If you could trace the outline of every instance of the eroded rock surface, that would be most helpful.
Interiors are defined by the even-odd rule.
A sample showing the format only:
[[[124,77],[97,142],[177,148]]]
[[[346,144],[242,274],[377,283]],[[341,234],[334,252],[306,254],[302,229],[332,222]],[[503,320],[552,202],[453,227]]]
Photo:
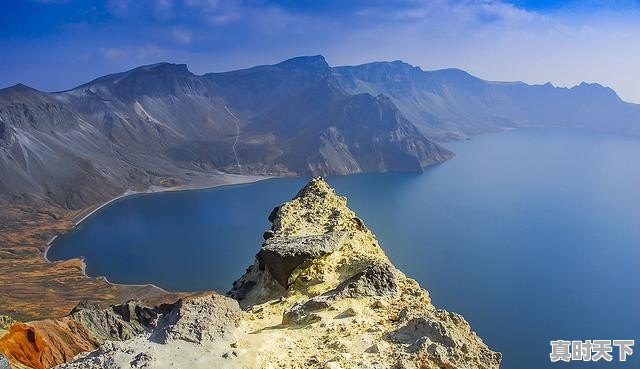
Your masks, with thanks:
[[[175,340],[181,340],[200,344],[232,339],[233,333],[241,320],[241,311],[236,301],[219,295],[212,295],[190,300],[180,300],[170,312],[162,317],[155,332],[151,338],[165,344]]]
[[[70,360],[78,353],[95,349],[99,343],[84,326],[71,318],[67,317],[58,320],[49,319],[27,323],[16,322],[11,325],[6,334],[0,337],[0,352],[9,359],[16,368],[24,368],[45,369]]]
[[[313,179],[294,199],[274,209],[269,218],[272,223],[254,263],[234,284],[228,295],[236,299],[215,295],[177,302],[171,311],[162,313],[153,331],[124,342],[107,342],[94,352],[79,357],[72,363],[60,366],[67,369],[130,368],[244,368],[248,369],[289,368],[353,368],[492,369],[500,367],[501,355],[489,349],[460,315],[435,308],[425,290],[392,265],[363,221],[346,206],[346,198],[337,195],[323,179]]]
[[[158,313],[158,319],[152,321],[153,328],[127,341],[109,341],[100,346],[96,351],[79,355],[73,362],[61,366],[61,368],[86,369],[147,368],[182,368],[201,367],[232,368],[232,362],[223,358],[237,356],[231,348],[236,340],[236,334],[242,313],[236,300],[219,295],[213,294],[205,296],[181,300],[171,306],[164,306],[153,310]],[[221,363],[209,361],[212,357]]]
[[[260,268],[266,268],[280,285],[287,289],[290,284],[289,279],[293,271],[304,263],[337,250],[340,246],[344,237],[344,233],[340,233],[335,232],[321,235],[315,235],[296,237],[274,237],[270,238],[265,242],[257,256]]]
[[[107,309],[101,310],[95,305],[85,301],[80,303],[71,311],[70,316],[75,320],[83,324],[85,328],[91,331],[95,338],[102,342],[108,340],[125,340],[133,338],[154,327],[159,313],[158,309],[146,306],[134,301],[130,301],[124,304],[118,305],[114,305]]]

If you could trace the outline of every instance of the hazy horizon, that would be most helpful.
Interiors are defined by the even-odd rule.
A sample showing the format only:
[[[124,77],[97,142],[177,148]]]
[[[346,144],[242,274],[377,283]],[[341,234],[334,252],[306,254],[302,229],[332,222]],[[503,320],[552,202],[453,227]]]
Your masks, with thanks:
[[[156,62],[186,63],[193,73],[221,72],[277,62],[301,55],[324,55],[331,66],[363,64],[367,62],[401,60],[426,70],[458,68],[482,79],[493,81],[520,81],[531,84],[551,83],[559,87],[572,87],[582,82],[597,83],[613,88],[624,101],[640,103],[640,71],[634,65],[640,56],[640,51],[628,46],[640,43],[640,25],[635,20],[640,13],[640,3],[636,1],[582,1],[403,0],[391,3],[382,1],[324,2],[276,0],[272,1],[161,0],[131,1],[123,0],[91,1],[63,0],[33,0],[0,4],[4,31],[0,39],[0,89],[20,83],[45,91],[67,90],[101,76]]]
[[[188,70],[192,73],[199,75],[210,73],[222,73],[234,71],[257,66],[275,64],[300,57],[305,57],[322,56],[331,67],[350,66],[346,64],[337,65],[333,64],[322,55],[320,53],[315,55],[301,55],[295,56],[272,63],[260,63],[242,68],[217,71],[206,71],[199,73],[192,71],[188,63],[175,62],[169,61],[160,61],[153,63],[143,64],[124,70],[113,71],[104,75],[100,75],[90,78],[90,79],[79,84],[62,89],[56,90],[42,90],[30,85],[21,82],[8,86],[0,86],[0,89],[10,88],[19,84],[25,85],[32,88],[35,88],[41,91],[54,93],[68,91],[99,78],[112,74],[125,73],[134,69],[142,67],[165,63],[178,65],[182,64],[186,65]],[[473,76],[489,82],[506,83],[514,83],[525,82],[520,80],[506,81],[489,80],[476,75]],[[398,61],[415,66],[417,66],[403,60],[374,60],[361,64],[366,64],[382,62],[393,62]],[[587,83],[582,81],[577,84],[572,86],[558,86],[551,84],[555,87],[561,87],[572,88],[577,86],[582,83]],[[456,68],[447,68],[427,70],[421,68],[425,71],[434,71],[450,69],[458,69]],[[530,85],[540,85],[552,82],[548,82],[542,83],[533,83]],[[639,102],[628,101],[623,98],[624,102],[637,103]],[[612,86],[601,85],[604,87],[610,87]],[[600,84],[597,82],[591,82],[593,83]]]

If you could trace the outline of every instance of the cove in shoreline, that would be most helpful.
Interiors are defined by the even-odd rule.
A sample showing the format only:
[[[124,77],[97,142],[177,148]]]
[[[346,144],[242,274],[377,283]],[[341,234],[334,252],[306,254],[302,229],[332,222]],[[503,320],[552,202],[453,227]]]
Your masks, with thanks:
[[[81,211],[79,215],[80,219],[74,222],[73,226],[63,233],[57,234],[50,238],[43,253],[44,260],[49,263],[53,262],[58,260],[50,260],[48,256],[49,252],[58,238],[72,231],[79,226],[85,221],[96,215],[102,210],[114,204],[119,201],[128,199],[143,195],[150,195],[167,193],[193,191],[197,191],[243,184],[249,184],[278,177],[268,176],[240,175],[222,174],[223,183],[206,185],[171,187],[165,187],[155,186],[146,191],[138,191],[128,190],[122,194],[94,207]],[[110,281],[106,275],[89,275],[87,272],[87,264],[85,256],[78,256],[76,257],[80,262],[82,270],[85,277],[90,278],[101,278],[107,283],[111,285],[134,287],[142,287],[149,286],[165,293],[180,292],[182,291],[169,291],[151,282],[147,283],[132,283],[128,282],[124,283],[114,282]]]

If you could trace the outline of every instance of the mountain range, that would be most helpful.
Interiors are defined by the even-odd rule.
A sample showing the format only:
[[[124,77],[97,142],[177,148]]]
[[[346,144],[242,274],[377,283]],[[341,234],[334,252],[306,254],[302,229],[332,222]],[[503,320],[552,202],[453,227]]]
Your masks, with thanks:
[[[50,93],[19,85],[0,90],[0,199],[19,199],[26,196],[42,197],[69,209],[86,207],[132,189],[189,184],[212,173],[275,175],[330,175],[380,171],[415,171],[451,159],[454,155],[437,142],[463,138],[482,133],[522,127],[553,127],[579,128],[634,135],[640,134],[640,105],[623,102],[612,89],[595,84],[582,84],[573,88],[486,81],[456,69],[425,71],[400,61],[371,63],[357,66],[331,67],[322,56],[292,58],[281,63],[222,73],[192,74],[184,64],[158,63],[102,77],[67,91]]]

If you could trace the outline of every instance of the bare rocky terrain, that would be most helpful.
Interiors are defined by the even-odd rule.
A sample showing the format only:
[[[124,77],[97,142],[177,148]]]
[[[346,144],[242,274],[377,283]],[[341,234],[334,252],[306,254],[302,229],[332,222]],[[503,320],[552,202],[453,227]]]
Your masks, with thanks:
[[[421,171],[423,167],[442,162],[452,157],[452,153],[427,138],[402,114],[391,100],[383,95],[357,94],[347,93],[337,82],[323,57],[300,57],[277,64],[224,73],[194,75],[183,65],[160,63],[102,77],[68,91],[47,94],[20,84],[0,91],[0,197],[14,202],[28,194],[50,200],[64,208],[79,209],[110,199],[128,190],[142,191],[152,187],[193,186],[207,181],[210,176],[222,173],[273,175],[345,174],[376,171]]]
[[[98,350],[69,365],[107,367],[165,367],[180,363],[186,367],[206,366],[204,362],[240,367],[363,367],[497,367],[500,357],[485,347],[460,316],[433,308],[427,293],[391,265],[364,223],[347,209],[344,201],[319,181],[270,215],[273,225],[255,262],[228,293],[234,300],[215,295],[173,304],[178,297],[149,286],[118,286],[85,277],[80,260],[49,263],[43,257],[49,239],[72,228],[78,219],[106,201],[129,192],[205,187],[253,180],[268,176],[313,175],[416,170],[451,159],[454,155],[436,142],[466,138],[477,134],[524,127],[556,127],[635,135],[640,134],[640,105],[623,102],[611,88],[585,83],[572,88],[485,81],[459,70],[425,71],[400,61],[371,63],[357,66],[330,67],[321,55],[236,71],[195,75],[182,64],[159,63],[105,76],[67,91],[47,93],[20,84],[0,91],[0,313],[9,317],[0,319],[0,350],[17,367],[45,368],[68,361],[80,352]],[[197,311],[224,315],[236,323],[217,327],[213,321],[203,326]],[[147,311],[152,319],[130,327],[131,312]],[[84,304],[69,313],[79,301],[88,299],[97,302],[97,306]],[[176,350],[186,350],[198,356],[178,355]],[[292,349],[303,354],[291,361]]]
[[[439,141],[456,140],[483,133],[526,127],[556,127],[570,129],[580,129],[637,136],[640,135],[640,105],[623,101],[614,90],[596,83],[583,83],[570,88],[556,87],[549,83],[541,85],[531,85],[521,82],[504,82],[486,81],[459,69],[449,69],[426,71],[401,61],[377,62],[354,66],[340,66],[333,69],[334,75],[339,84],[349,93],[365,93],[388,96],[398,109],[426,135]]]
[[[0,90],[0,197],[15,203],[28,194],[47,199],[66,209],[81,209],[117,196],[128,190],[142,191],[152,187],[192,186],[207,182],[210,176],[223,173],[262,175],[325,175],[391,171],[421,171],[424,167],[448,160],[454,155],[435,142],[469,137],[478,134],[522,127],[558,127],[640,135],[640,105],[623,102],[611,88],[584,83],[572,88],[558,88],[551,85],[529,85],[519,82],[488,82],[457,69],[426,71],[400,61],[371,63],[355,66],[331,67],[322,56],[308,56],[242,70],[195,75],[183,64],[159,63],[101,77],[68,91],[49,93],[18,85]]]
[[[57,320],[55,324],[78,325],[70,334],[78,347],[83,343],[98,348],[92,351],[82,347],[72,348],[78,354],[73,360],[67,355],[60,369],[137,368],[415,368],[499,368],[501,356],[487,347],[461,315],[434,307],[426,290],[393,266],[364,222],[347,207],[346,198],[337,195],[324,180],[318,178],[311,181],[290,201],[275,208],[269,216],[272,226],[256,256],[256,260],[234,284],[227,297],[215,294],[182,299],[175,303],[151,307],[134,302],[101,310],[88,304],[81,304],[67,317]],[[4,346],[5,355],[15,360],[15,354]],[[39,342],[41,333],[35,331],[35,341]]]
[[[102,279],[87,279],[80,260],[48,263],[43,257],[48,241],[71,228],[83,216],[102,204],[126,193],[206,187],[251,181],[269,176],[324,174],[344,174],[369,171],[415,171],[451,158],[452,153],[423,136],[386,97],[347,93],[335,82],[329,66],[322,57],[302,57],[273,65],[226,73],[195,75],[184,65],[160,63],[102,77],[69,91],[48,93],[20,85],[0,90],[0,286],[0,314],[7,314],[24,321],[65,315],[80,299],[91,299],[105,303],[121,303],[129,298],[160,298],[164,293],[152,287],[113,286]]]

